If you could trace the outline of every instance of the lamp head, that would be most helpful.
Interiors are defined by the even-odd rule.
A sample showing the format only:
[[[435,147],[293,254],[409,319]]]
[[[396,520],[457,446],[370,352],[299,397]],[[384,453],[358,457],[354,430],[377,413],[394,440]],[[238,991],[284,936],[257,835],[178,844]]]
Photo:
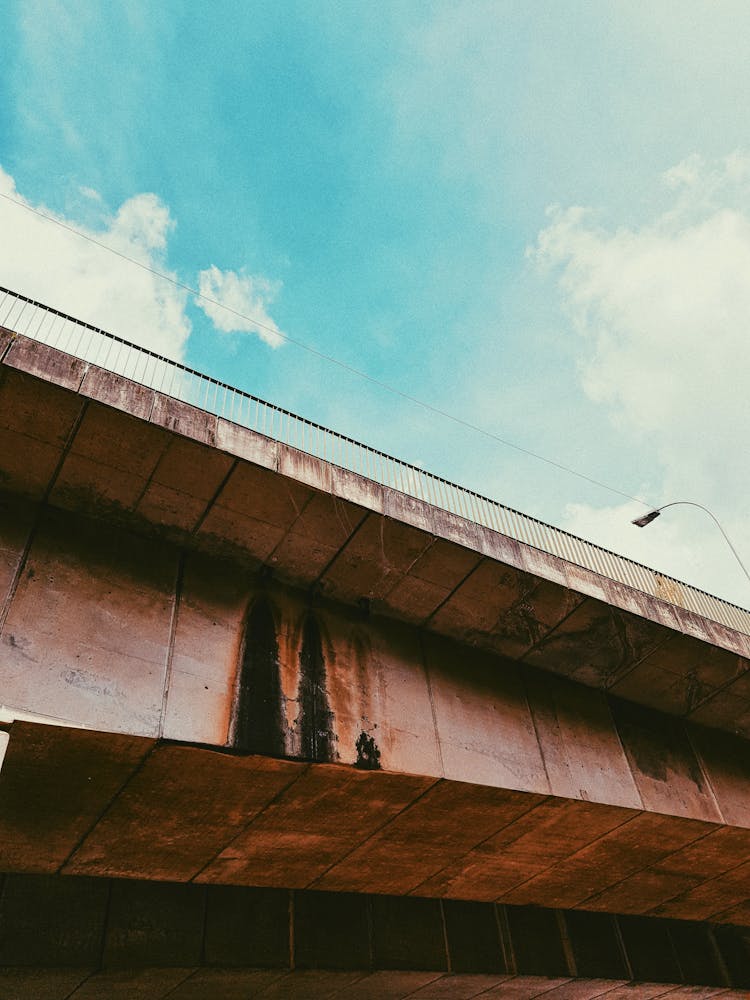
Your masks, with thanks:
[[[660,511],[656,509],[632,521],[631,523],[642,528],[648,525],[660,515]]]

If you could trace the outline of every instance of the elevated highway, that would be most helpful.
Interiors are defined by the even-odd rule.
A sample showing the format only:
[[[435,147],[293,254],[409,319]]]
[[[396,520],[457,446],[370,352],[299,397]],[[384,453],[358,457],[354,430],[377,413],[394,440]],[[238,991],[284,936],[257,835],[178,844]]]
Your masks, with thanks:
[[[51,996],[117,995],[106,978],[142,977],[144,997],[233,996],[684,996],[741,996],[750,983],[750,614],[515,513],[270,408],[270,417],[248,397],[15,296],[0,334],[0,690],[7,750],[0,775],[1,967],[20,997],[48,982]],[[208,926],[223,927],[229,941],[233,919],[249,921],[246,939],[222,951]],[[270,952],[256,947],[258,912],[270,921],[283,910]],[[61,961],[62,912],[75,916],[69,962]]]

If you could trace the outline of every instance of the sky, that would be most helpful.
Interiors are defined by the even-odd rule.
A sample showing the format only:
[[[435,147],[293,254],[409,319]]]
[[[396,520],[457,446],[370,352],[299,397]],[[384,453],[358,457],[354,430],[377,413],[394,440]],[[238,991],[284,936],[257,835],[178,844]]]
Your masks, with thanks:
[[[709,515],[691,506],[671,509],[644,531],[629,522],[650,507],[685,499],[709,507],[750,566],[748,365],[750,328],[750,66],[750,7],[742,0],[585,0],[518,2],[321,0],[199,4],[71,0],[8,0],[0,9],[0,283],[514,507],[747,607],[750,585]],[[405,393],[487,432],[475,431],[403,398]],[[398,391],[389,391],[350,372],[354,368]],[[166,282],[125,257],[174,279]],[[54,216],[64,229],[27,209]]]

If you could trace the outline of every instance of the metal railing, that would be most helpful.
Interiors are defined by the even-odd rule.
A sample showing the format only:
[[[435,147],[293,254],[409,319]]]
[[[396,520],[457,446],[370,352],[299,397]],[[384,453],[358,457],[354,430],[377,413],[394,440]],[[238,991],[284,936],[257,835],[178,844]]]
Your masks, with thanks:
[[[206,411],[429,504],[606,577],[750,635],[750,611],[744,609],[536,519],[363,444],[227,384],[47,306],[0,286],[0,326],[54,347],[73,356]]]

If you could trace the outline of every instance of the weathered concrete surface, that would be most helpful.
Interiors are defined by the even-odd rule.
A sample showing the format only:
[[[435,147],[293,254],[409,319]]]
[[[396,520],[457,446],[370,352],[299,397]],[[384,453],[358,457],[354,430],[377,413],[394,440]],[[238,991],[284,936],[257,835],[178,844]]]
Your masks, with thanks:
[[[10,875],[0,879],[0,990],[4,998],[75,997],[122,997],[245,1000],[249,997],[421,997],[425,1000],[453,1000],[481,996],[528,998],[544,995],[564,1000],[592,1000],[596,997],[632,998],[747,997],[750,983],[750,937],[745,929],[623,916],[487,904],[256,888],[248,889],[128,880]]]
[[[663,916],[750,925],[750,885],[746,873],[750,851],[750,829],[613,805],[428,777],[234,754],[140,738],[28,723],[14,723],[0,782],[0,865],[4,870],[155,879],[201,884],[262,886],[477,901]]]
[[[13,708],[110,731],[229,747],[237,745],[240,705],[255,700],[267,718],[270,743],[252,749],[278,756],[364,766],[363,741],[370,746],[370,765],[432,781],[442,779],[586,803],[586,807],[617,807],[721,826],[750,828],[750,750],[745,740],[698,726],[518,662],[267,579],[244,564],[148,538],[125,527],[44,506],[19,506],[18,499],[8,501],[0,528],[2,702]],[[265,676],[275,703],[261,704],[246,679],[252,669]],[[263,636],[254,616],[262,607]]]
[[[222,553],[252,569],[265,564],[282,580],[423,628],[572,678],[584,684],[715,727],[750,736],[750,638],[671,605],[314,458],[30,340],[4,335],[7,348],[0,367],[0,487],[9,493],[84,512],[214,554]],[[175,701],[173,724],[179,732],[184,711]]]

